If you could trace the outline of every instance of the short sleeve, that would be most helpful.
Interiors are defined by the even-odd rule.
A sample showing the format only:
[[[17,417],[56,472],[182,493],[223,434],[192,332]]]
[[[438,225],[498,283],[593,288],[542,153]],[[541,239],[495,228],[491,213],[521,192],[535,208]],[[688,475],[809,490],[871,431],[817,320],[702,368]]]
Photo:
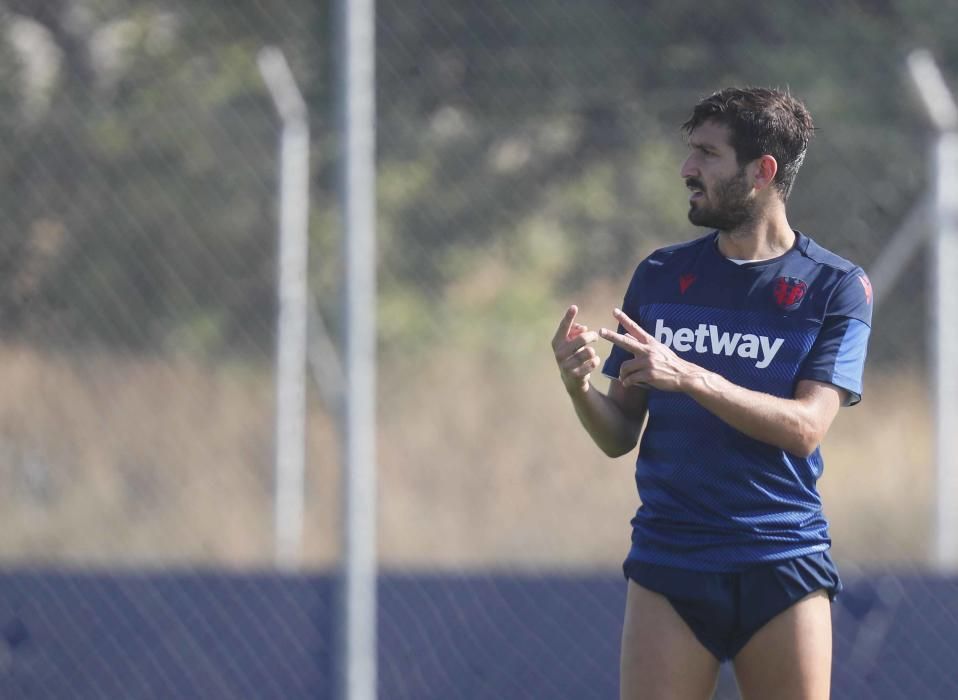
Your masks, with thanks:
[[[623,302],[622,309],[628,317],[641,324],[639,309],[639,287],[645,263],[639,265],[634,274],[625,295]],[[602,369],[603,374],[613,379],[618,379],[622,363],[628,360],[633,359],[634,355],[612,344],[609,356],[605,362]],[[623,335],[626,331],[623,326],[619,324],[617,332]]]
[[[797,379],[808,379],[828,383],[847,391],[849,395],[846,405],[856,405],[861,399],[863,374],[872,319],[872,289],[869,279],[861,268],[856,268],[845,276],[829,301],[822,327],[805,361],[799,371]]]

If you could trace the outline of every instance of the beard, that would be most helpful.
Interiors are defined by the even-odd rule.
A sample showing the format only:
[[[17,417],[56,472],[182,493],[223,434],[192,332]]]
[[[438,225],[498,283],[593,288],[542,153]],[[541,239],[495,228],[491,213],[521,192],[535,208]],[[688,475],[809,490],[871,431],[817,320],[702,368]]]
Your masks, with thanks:
[[[743,167],[737,174],[717,183],[708,198],[713,203],[711,206],[697,202],[691,203],[688,215],[690,222],[697,226],[707,227],[725,231],[733,230],[751,221],[754,217],[754,203],[749,197],[751,190]],[[702,183],[693,177],[687,181],[700,187]]]

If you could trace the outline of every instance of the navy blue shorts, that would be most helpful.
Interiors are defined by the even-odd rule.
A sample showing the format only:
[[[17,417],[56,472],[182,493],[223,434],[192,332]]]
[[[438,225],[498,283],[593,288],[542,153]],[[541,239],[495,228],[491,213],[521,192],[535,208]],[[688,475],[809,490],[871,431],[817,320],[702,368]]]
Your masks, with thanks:
[[[721,662],[734,658],[756,632],[773,618],[810,593],[824,589],[832,601],[843,588],[836,568],[826,551],[792,559],[759,566],[737,573],[708,573],[651,564],[629,559],[623,565],[624,575],[644,588],[665,596],[704,646]]]

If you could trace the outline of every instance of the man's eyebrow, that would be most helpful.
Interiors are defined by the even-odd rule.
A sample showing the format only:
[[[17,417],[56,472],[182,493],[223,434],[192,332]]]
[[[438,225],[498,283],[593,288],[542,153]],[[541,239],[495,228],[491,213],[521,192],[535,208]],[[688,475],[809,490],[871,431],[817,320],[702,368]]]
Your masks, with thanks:
[[[689,148],[693,149],[715,151],[717,153],[718,149],[716,145],[709,141],[700,141],[689,139],[688,144]]]

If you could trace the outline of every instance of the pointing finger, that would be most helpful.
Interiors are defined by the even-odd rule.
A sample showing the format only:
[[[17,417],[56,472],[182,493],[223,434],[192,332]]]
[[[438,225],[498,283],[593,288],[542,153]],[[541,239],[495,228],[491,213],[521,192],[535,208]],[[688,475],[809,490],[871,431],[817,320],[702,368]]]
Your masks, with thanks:
[[[568,339],[569,333],[578,310],[576,305],[571,305],[567,310],[564,316],[560,322],[556,332],[553,338],[552,344],[555,349],[558,345]]]
[[[643,342],[647,342],[653,338],[649,333],[620,309],[617,308],[613,310],[613,315],[620,323],[625,330],[633,337]]]

